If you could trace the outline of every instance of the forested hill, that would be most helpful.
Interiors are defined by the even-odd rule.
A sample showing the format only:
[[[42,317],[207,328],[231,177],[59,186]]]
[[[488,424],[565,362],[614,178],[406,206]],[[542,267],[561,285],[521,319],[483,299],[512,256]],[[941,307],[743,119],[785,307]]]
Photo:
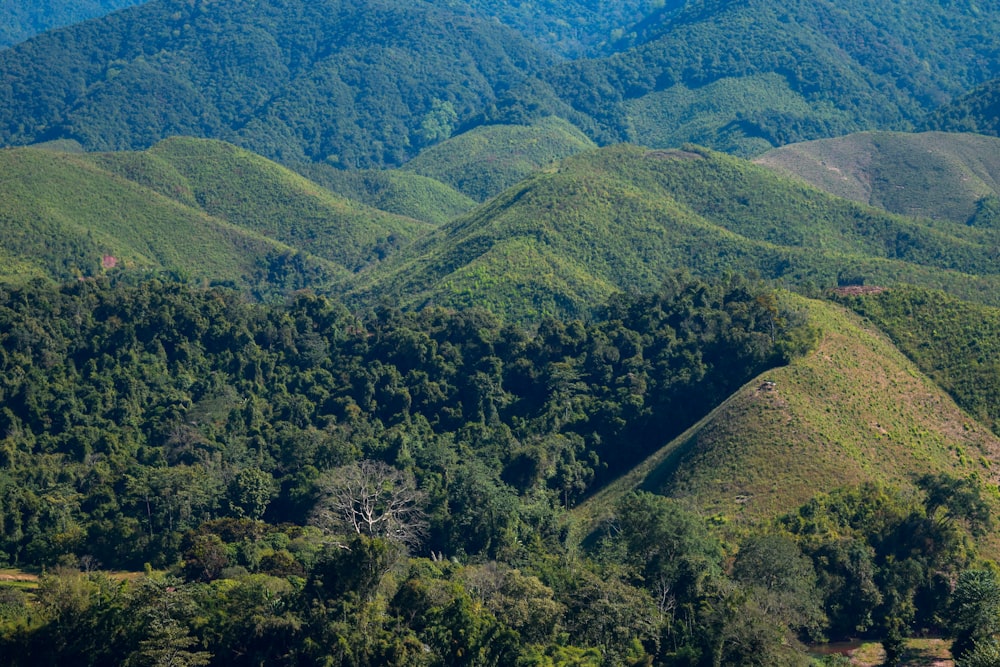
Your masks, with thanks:
[[[635,45],[608,59],[573,62],[558,67],[546,76],[565,100],[599,121],[605,141],[626,139],[648,146],[674,146],[688,140],[731,152],[752,153],[777,145],[867,129],[907,129],[928,111],[1000,73],[1000,55],[995,44],[1000,18],[995,11],[981,11],[971,2],[940,3],[934,0],[880,2],[811,0],[730,2],[711,0],[688,5],[678,12],[669,6],[650,16],[622,46]]]
[[[935,111],[928,119],[925,124],[928,129],[932,129],[953,132],[972,132],[994,136],[1000,136],[1000,77],[987,82],[978,88]]]
[[[1,0],[0,5],[0,48],[7,47],[46,31],[104,15],[115,10],[139,4],[142,0],[34,0],[30,3],[19,0]]]
[[[144,149],[166,136],[179,134],[225,139],[282,162],[313,160],[351,167],[400,163],[426,145],[445,138],[464,121],[493,103],[499,91],[515,86],[554,61],[515,33],[494,23],[441,10],[423,2],[266,0],[190,3],[179,0],[158,0],[44,35],[0,53],[0,68],[11,82],[0,91],[0,142],[22,144],[57,138],[73,138],[90,150]]]
[[[664,274],[679,267],[710,276],[749,271],[807,289],[834,287],[839,283],[892,284],[906,282],[935,286],[969,298],[993,301],[1000,283],[994,256],[995,234],[989,229],[896,216],[832,196],[738,158],[693,147],[688,150],[658,151],[623,145],[580,154],[528,178],[468,214],[416,240],[373,269],[356,275],[350,284],[355,305],[386,299],[411,307],[432,304],[451,307],[481,306],[520,319],[534,319],[547,314],[582,314],[619,289],[654,289]]]

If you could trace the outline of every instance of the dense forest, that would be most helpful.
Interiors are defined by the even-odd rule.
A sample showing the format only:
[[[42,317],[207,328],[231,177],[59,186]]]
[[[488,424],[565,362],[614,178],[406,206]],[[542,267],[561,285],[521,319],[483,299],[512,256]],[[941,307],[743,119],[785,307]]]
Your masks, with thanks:
[[[735,278],[714,284],[674,275],[657,292],[613,299],[592,322],[546,319],[531,330],[504,324],[484,311],[350,311],[330,299],[300,292],[278,306],[253,305],[232,292],[159,282],[84,281],[63,287],[3,288],[1,309],[3,473],[0,483],[0,550],[9,565],[47,567],[30,601],[18,588],[2,588],[0,626],[7,663],[142,664],[169,664],[770,665],[807,663],[797,641],[873,634],[897,657],[903,637],[922,628],[948,632],[971,642],[982,629],[971,620],[941,621],[950,605],[959,604],[964,581],[997,585],[992,571],[978,569],[972,538],[991,526],[991,509],[977,481],[930,474],[916,480],[917,495],[884,484],[832,491],[773,524],[736,534],[705,520],[677,501],[640,492],[623,495],[609,520],[589,527],[573,517],[573,506],[679,432],[749,378],[807,352],[817,333],[764,285]],[[145,568],[147,574],[120,580],[104,570]],[[570,535],[582,528],[591,534],[581,545]]]
[[[224,139],[283,163],[324,162],[340,168],[396,167],[445,138],[484,125],[529,124],[547,116],[559,116],[601,144],[626,140],[656,147],[673,147],[688,141],[746,156],[778,145],[868,129],[909,130],[921,123],[928,112],[996,76],[1000,63],[992,40],[998,29],[998,17],[967,3],[894,3],[891,13],[864,1],[799,0],[776,7],[770,2],[638,3],[500,3],[294,2],[259,0],[252,3],[155,0],[98,19],[44,34],[0,52],[0,69],[13,75],[0,90],[0,141],[7,145],[71,139],[89,150],[136,150],[175,134]],[[565,61],[559,54],[593,55]]]

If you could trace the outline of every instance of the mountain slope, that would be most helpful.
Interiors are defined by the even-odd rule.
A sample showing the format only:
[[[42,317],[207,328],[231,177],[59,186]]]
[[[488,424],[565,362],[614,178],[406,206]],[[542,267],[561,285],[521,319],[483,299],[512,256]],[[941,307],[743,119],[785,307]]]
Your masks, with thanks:
[[[839,298],[845,305],[871,320],[891,337],[895,345],[950,394],[963,409],[1000,435],[1000,309],[967,302],[936,290],[905,287],[891,290],[843,294]]]
[[[380,210],[435,224],[441,224],[473,209],[478,203],[453,188],[435,179],[399,169],[379,170],[341,170],[324,163],[295,164],[295,170],[313,181],[340,195]]]
[[[103,167],[153,188],[186,204],[197,206],[210,215],[329,260],[351,271],[357,271],[430,228],[426,223],[378,211],[336,196],[299,175],[257,155],[219,141],[184,138],[171,138],[142,153],[107,153],[92,158]]]
[[[929,110],[1000,72],[1000,57],[993,38],[1000,27],[1000,15],[965,2],[941,4],[933,0],[902,1],[876,4],[862,1],[801,0],[779,3],[760,0],[739,3],[712,0],[688,4],[678,11],[671,5],[643,20],[621,45],[623,51],[605,59],[569,63],[553,69],[545,77],[565,100],[600,123],[603,141],[624,139],[656,147],[672,147],[690,141],[741,154],[754,154],[772,146],[870,129],[907,129]]]
[[[870,132],[785,146],[766,153],[754,161],[787,176],[798,177],[832,194],[879,207],[895,213],[945,219],[965,225],[973,220],[983,198],[1000,196],[1000,139],[973,134],[931,132],[916,134],[881,132]]]
[[[343,268],[209,215],[134,182],[117,177],[82,156],[30,149],[0,150],[0,189],[3,193],[0,224],[3,251],[10,261],[3,262],[2,279],[18,281],[38,275],[62,281],[95,275],[110,270],[171,272],[197,279],[232,282],[257,289],[283,288],[286,280],[292,288],[311,282],[321,285],[347,273]]]
[[[817,348],[806,356],[751,381],[700,422],[583,507],[582,512],[597,514],[628,490],[638,488],[679,498],[704,512],[726,520],[751,521],[792,510],[820,490],[871,481],[910,485],[914,474],[944,471],[961,478],[976,474],[995,481],[996,475],[986,461],[1000,455],[1000,439],[960,410],[948,396],[909,361],[881,333],[866,326],[860,318],[832,304],[811,300],[806,306],[811,323],[823,331]]]
[[[426,145],[447,136],[452,129],[496,100],[498,91],[515,86],[554,61],[515,33],[483,19],[451,13],[422,2],[338,0],[263,0],[190,3],[183,0],[157,0],[38,37],[0,53],[0,70],[9,75],[9,85],[0,88],[0,142],[22,144],[60,138],[74,138],[89,150],[143,149],[168,136],[180,134],[224,139],[285,163],[320,159],[349,168],[400,163]]]
[[[360,273],[352,283],[357,303],[385,298],[413,306],[429,303],[458,307],[475,304],[529,319],[545,313],[583,313],[615,290],[655,288],[666,274],[681,267],[706,275],[754,271],[768,278],[821,287],[864,280],[880,283],[909,282],[934,285],[977,299],[993,299],[1000,284],[989,232],[968,227],[940,229],[930,222],[889,215],[790,181],[746,161],[699,149],[684,151],[653,151],[627,146],[616,146],[579,155],[530,177],[473,212],[420,239],[372,271]]]
[[[483,201],[514,185],[541,167],[561,159],[597,147],[582,132],[566,121],[555,117],[548,117],[530,125],[499,125],[479,127],[453,137],[422,152],[401,168],[405,171],[410,171],[434,178],[450,185],[474,200]]]

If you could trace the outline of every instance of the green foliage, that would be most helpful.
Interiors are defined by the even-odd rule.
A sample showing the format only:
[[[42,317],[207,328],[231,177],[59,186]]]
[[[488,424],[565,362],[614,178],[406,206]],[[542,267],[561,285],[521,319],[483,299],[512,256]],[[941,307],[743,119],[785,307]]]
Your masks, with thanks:
[[[28,149],[0,151],[6,186],[2,231],[4,252],[12,255],[12,261],[4,267],[4,278],[20,282],[37,275],[61,281],[107,274],[142,275],[151,271],[194,280],[228,282],[263,295],[301,287],[306,283],[323,284],[346,272],[332,263],[296,250],[254,231],[207,214],[180,188],[176,201],[135,182],[124,180],[94,165],[90,157]],[[183,183],[189,194],[191,185],[158,161],[150,163],[160,168],[145,173],[170,175],[161,185]]]
[[[908,287],[870,294],[842,297],[843,303],[870,319],[890,336],[897,347],[950,394],[961,407],[980,421],[1000,434],[1000,367],[997,360],[1000,352],[1000,310],[967,302],[937,291]]]
[[[428,139],[423,123],[439,104],[450,124],[463,122],[495,102],[498,95],[549,65],[553,61],[511,30],[480,17],[423,3],[365,2],[254,2],[251,6],[232,2],[186,3],[158,0],[34,39],[0,53],[0,68],[14,76],[15,83],[0,93],[0,141],[8,145],[72,137],[89,150],[144,149],[171,135],[186,135],[227,140],[281,162],[326,161],[342,167],[371,167],[403,163]]]
[[[457,308],[480,306],[522,320],[537,320],[544,315],[585,315],[617,290],[654,290],[664,275],[681,266],[700,275],[756,272],[763,277],[813,290],[856,281],[890,284],[905,282],[935,286],[970,298],[992,302],[999,293],[992,231],[895,216],[834,197],[739,159],[692,147],[683,151],[649,151],[629,146],[615,146],[565,159],[557,168],[537,173],[468,214],[415,241],[374,270],[358,275],[351,283],[353,303],[362,304],[385,299],[412,307],[430,303]]]
[[[228,539],[206,535],[184,542],[187,532],[220,517],[300,522],[321,496],[320,509],[341,516],[355,505],[337,501],[358,459],[371,459],[387,475],[377,487],[406,492],[404,505],[389,504],[395,517],[411,506],[427,511],[429,550],[494,556],[519,551],[544,519],[522,505],[519,497],[547,496],[552,506],[569,505],[629,467],[757,372],[786,361],[781,342],[802,324],[776,322],[759,287],[735,280],[723,287],[677,277],[659,295],[616,300],[604,322],[545,321],[533,335],[504,325],[485,312],[453,313],[436,309],[408,315],[389,309],[358,317],[324,298],[301,294],[284,306],[251,306],[232,293],[151,283],[114,287],[100,281],[81,282],[55,291],[37,287],[4,290],[0,315],[5,475],[1,479],[0,548],[11,562],[45,564],[71,554],[121,566],[171,563],[182,553],[201,579],[213,580],[228,566],[259,568],[259,559],[231,555]],[[396,539],[393,530],[351,531]],[[404,474],[384,461],[413,469]]]
[[[928,129],[955,132],[969,132],[993,136],[1000,136],[1000,79],[993,78],[970,92],[936,109],[923,123]]]
[[[444,182],[474,200],[481,202],[512,186],[536,171],[566,157],[594,148],[594,144],[577,129],[563,119],[548,117],[529,125],[498,125],[475,128],[423,151],[401,168]]]
[[[597,120],[601,141],[628,140],[659,147],[670,147],[687,140],[746,155],[773,146],[868,129],[904,129],[945,100],[996,75],[997,57],[989,42],[999,18],[968,3],[953,4],[892,2],[892,8],[861,1],[834,4],[797,0],[776,5],[762,0],[743,3],[715,1],[687,4],[679,9],[672,3],[644,18],[617,46],[622,50],[607,58],[573,62],[548,70],[544,76],[566,102]],[[687,136],[676,134],[647,118],[676,120],[669,127],[684,124]],[[951,56],[958,51],[970,55],[960,63]]]
[[[440,181],[404,170],[343,170],[324,163],[308,163],[295,166],[296,170],[312,180],[342,196],[358,201],[377,209],[440,225],[476,207],[475,201]]]

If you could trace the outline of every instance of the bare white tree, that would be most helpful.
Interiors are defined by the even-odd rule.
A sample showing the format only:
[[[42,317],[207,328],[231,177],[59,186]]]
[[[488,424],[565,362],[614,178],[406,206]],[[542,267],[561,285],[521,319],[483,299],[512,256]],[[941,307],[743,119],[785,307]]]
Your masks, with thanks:
[[[423,508],[425,494],[418,489],[412,473],[399,470],[379,461],[364,460],[327,471],[318,483],[322,495],[311,516],[311,523],[329,533],[340,534],[357,534],[381,538],[410,547],[418,546],[424,535],[426,524]]]

